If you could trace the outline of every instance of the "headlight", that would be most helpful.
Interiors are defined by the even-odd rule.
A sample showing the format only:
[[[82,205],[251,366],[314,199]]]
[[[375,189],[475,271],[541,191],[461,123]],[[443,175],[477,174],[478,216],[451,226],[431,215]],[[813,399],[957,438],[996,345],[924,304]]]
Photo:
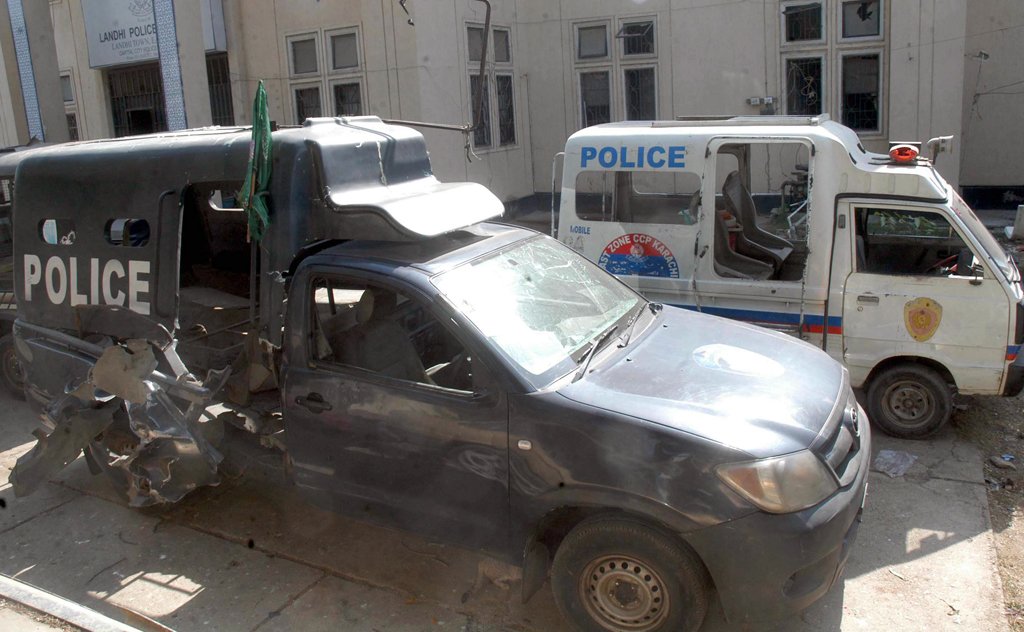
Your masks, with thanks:
[[[721,465],[716,468],[717,475],[735,491],[762,510],[771,513],[787,513],[801,510],[816,504],[833,494],[838,488],[836,481],[823,463],[810,451],[805,450],[774,458]]]

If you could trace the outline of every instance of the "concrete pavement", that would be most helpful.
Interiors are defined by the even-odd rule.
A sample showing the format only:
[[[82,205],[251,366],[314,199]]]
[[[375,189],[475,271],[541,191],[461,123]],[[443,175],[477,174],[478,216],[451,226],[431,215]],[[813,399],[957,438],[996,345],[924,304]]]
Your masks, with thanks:
[[[32,497],[15,499],[5,479],[16,458],[31,446],[34,421],[25,406],[0,395],[0,499],[0,572],[69,598],[118,619],[133,610],[177,630],[467,630],[564,630],[547,586],[526,605],[519,603],[516,583],[506,592],[485,579],[476,591],[478,554],[331,514],[306,504],[280,479],[279,460],[270,452],[242,451],[239,475],[216,488],[200,490],[175,507],[153,510],[130,510],[113,497],[104,478],[91,476],[81,458]],[[865,519],[843,581],[810,610],[790,620],[746,629],[777,632],[880,630],[964,630],[1007,631],[979,453],[948,430],[930,442],[900,442],[876,435],[876,448],[904,450],[919,458],[901,479],[872,472]],[[715,610],[704,627],[705,632],[732,630]]]

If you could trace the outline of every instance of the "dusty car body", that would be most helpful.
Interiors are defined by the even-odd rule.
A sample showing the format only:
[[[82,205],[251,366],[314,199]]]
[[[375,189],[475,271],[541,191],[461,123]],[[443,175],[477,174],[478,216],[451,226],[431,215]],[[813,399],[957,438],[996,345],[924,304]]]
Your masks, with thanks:
[[[828,591],[841,571],[856,533],[866,489],[871,435],[844,368],[807,343],[754,327],[651,303],[568,248],[534,231],[481,220],[500,214],[501,204],[481,186],[438,183],[431,175],[421,135],[371,118],[313,120],[298,128],[275,132],[270,224],[264,240],[251,250],[245,243],[245,216],[229,201],[246,166],[247,130],[215,130],[61,147],[35,153],[17,165],[14,207],[19,318],[14,333],[31,401],[43,408],[52,430],[18,464],[11,479],[17,493],[26,494],[83,452],[94,473],[106,473],[132,506],[176,501],[196,487],[217,484],[224,422],[244,428],[281,453],[298,488],[318,504],[490,553],[524,568],[524,598],[534,594],[549,572],[562,613],[580,629],[696,630],[715,588],[731,620],[771,618],[800,610]],[[111,186],[125,173],[135,174],[129,185]]]

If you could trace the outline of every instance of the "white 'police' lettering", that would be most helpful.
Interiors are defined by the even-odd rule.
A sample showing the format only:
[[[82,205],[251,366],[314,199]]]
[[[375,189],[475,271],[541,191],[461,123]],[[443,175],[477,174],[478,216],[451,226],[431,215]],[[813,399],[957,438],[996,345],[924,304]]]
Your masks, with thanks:
[[[150,282],[148,278],[151,270],[150,262],[142,260],[128,260],[127,271],[123,262],[116,260],[108,260],[101,266],[100,259],[90,258],[87,266],[80,266],[78,257],[70,257],[66,260],[58,256],[50,256],[44,264],[36,254],[24,254],[24,287],[23,300],[31,303],[34,291],[45,290],[46,299],[56,305],[67,303],[72,306],[86,304],[102,304],[124,306],[140,314],[149,315],[151,310],[150,301]],[[81,278],[80,269],[88,275],[86,279]],[[88,287],[88,294],[83,292]]]

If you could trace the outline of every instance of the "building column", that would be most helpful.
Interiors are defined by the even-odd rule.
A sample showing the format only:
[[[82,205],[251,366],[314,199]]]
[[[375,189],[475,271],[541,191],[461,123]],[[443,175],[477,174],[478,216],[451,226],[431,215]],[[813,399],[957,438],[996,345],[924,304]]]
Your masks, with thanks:
[[[53,143],[66,142],[68,138],[67,122],[65,116],[49,3],[18,0],[7,0],[6,4],[14,55],[16,62],[27,129],[28,140],[33,137]]]
[[[212,125],[212,120],[207,73],[200,0],[154,0],[153,5],[165,102],[165,109],[168,128],[174,130]]]

